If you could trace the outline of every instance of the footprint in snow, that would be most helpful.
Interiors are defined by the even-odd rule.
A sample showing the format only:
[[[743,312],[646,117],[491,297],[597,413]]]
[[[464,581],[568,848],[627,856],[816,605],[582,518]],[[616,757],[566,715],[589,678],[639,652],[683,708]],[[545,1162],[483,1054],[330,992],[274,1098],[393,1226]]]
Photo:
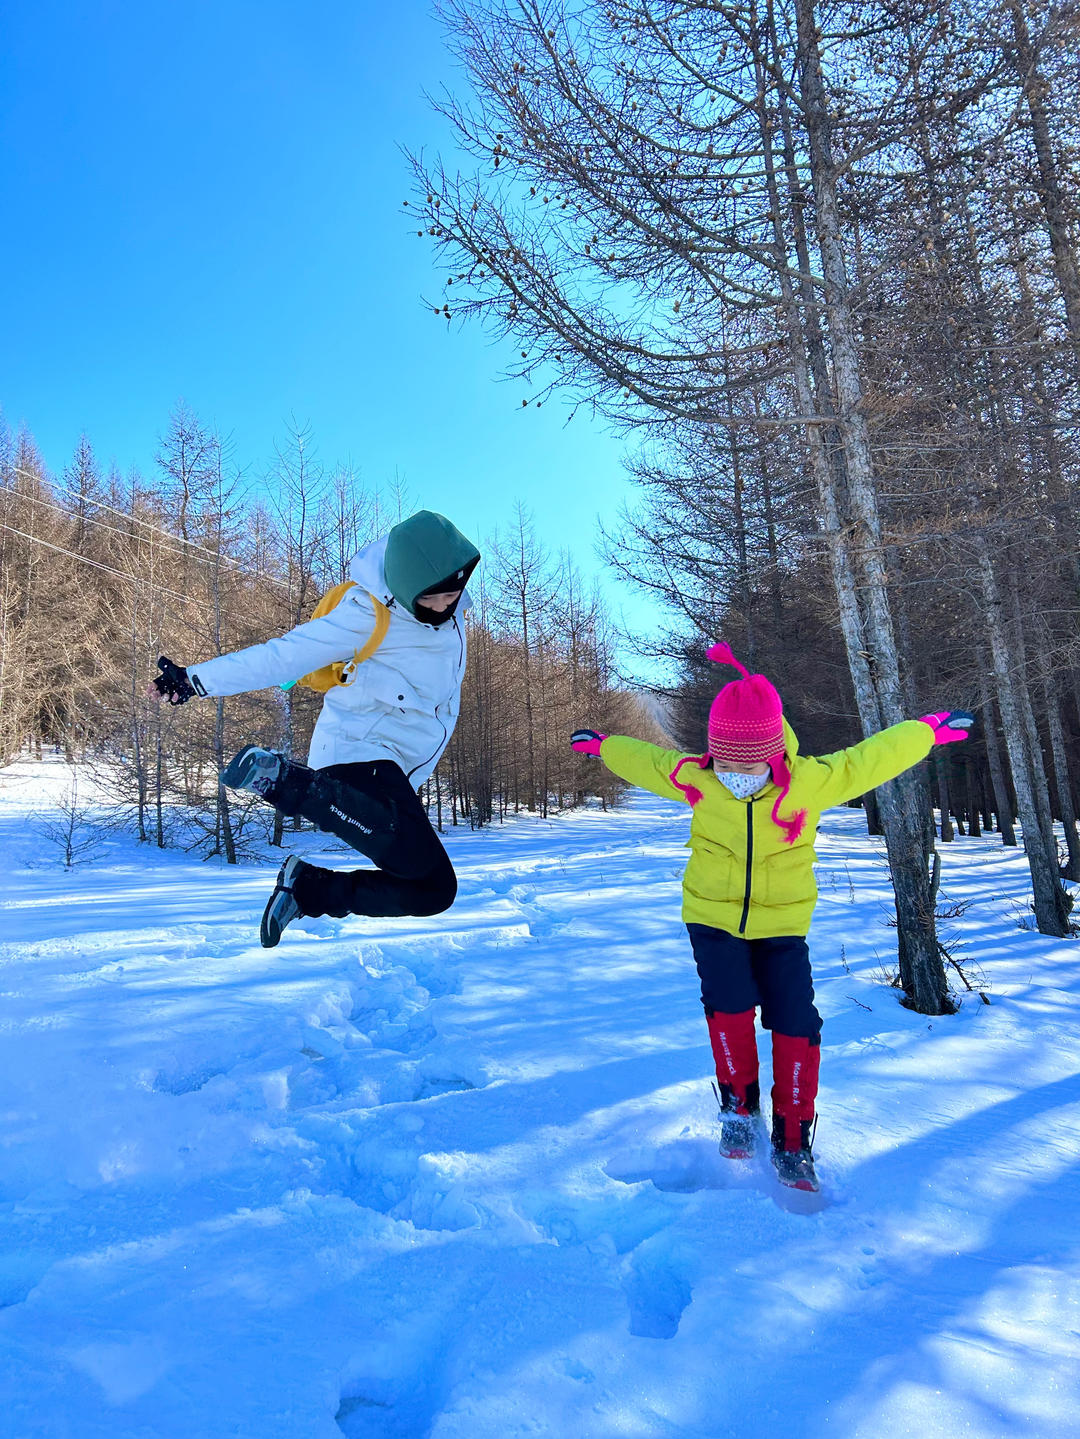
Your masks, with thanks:
[[[334,1420],[345,1439],[395,1439],[408,1439],[417,1432],[395,1412],[394,1405],[388,1401],[363,1395],[356,1395],[342,1398]]]
[[[157,1093],[169,1094],[178,1097],[199,1091],[207,1085],[210,1081],[221,1077],[227,1072],[223,1069],[214,1067],[199,1067],[189,1070],[180,1070],[169,1074],[159,1070],[150,1087]]]
[[[703,1139],[688,1139],[674,1142],[649,1153],[629,1155],[607,1163],[605,1170],[609,1177],[623,1184],[651,1183],[658,1190],[669,1193],[693,1193],[702,1190],[723,1187],[718,1169],[715,1144]]]
[[[667,1340],[676,1337],[682,1317],[692,1298],[691,1285],[685,1276],[682,1256],[673,1248],[665,1235],[661,1233],[644,1242],[628,1259],[624,1279],[624,1287],[629,1310],[629,1332],[636,1337]]]
[[[422,1077],[416,1090],[412,1097],[414,1102],[441,1096],[445,1094],[465,1092],[474,1090],[478,1087],[469,1080],[463,1077]]]

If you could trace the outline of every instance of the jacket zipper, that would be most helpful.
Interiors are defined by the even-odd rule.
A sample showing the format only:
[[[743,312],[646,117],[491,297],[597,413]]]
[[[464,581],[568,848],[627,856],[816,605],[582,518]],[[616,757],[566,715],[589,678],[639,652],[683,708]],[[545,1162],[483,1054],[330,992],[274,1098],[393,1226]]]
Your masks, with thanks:
[[[414,774],[420,769],[425,767],[438,755],[445,746],[448,737],[445,725],[439,717],[436,709],[434,715],[443,730],[443,742],[436,749],[426,760],[419,763],[408,772],[407,778],[411,780]]]
[[[436,705],[433,715],[440,725],[443,731],[443,741],[429,757],[412,768],[407,775],[407,779],[411,779],[416,772],[430,763],[445,747],[448,740],[448,733],[445,724],[438,714],[438,705]],[[464,648],[463,633],[454,615],[453,623],[459,637],[459,676],[464,656]]]
[[[746,803],[747,821],[747,841],[744,900],[739,929],[740,936],[745,933],[748,918],[751,895],[753,855],[753,799],[749,799]]]

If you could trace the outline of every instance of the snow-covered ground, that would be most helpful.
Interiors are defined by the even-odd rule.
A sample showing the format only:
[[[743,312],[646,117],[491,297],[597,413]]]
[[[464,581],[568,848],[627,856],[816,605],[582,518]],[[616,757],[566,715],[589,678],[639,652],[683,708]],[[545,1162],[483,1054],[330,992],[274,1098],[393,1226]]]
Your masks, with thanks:
[[[942,927],[977,957],[993,1003],[968,998],[957,1017],[932,1021],[905,1011],[881,977],[894,954],[880,856],[852,810],[830,815],[820,840],[822,897],[811,938],[826,1028],[818,1141],[824,1205],[805,1213],[758,1168],[725,1161],[716,1152],[706,1033],[678,906],[686,811],[642,795],[619,814],[586,813],[448,837],[463,883],[455,910],[434,920],[298,921],[273,953],[259,949],[256,926],[276,865],[229,869],[118,840],[69,874],[27,817],[46,793],[50,767],[18,766],[0,775],[0,1434],[16,1439],[610,1439],[881,1439],[1078,1435],[1080,1431],[1080,946],[1022,930],[1025,862],[989,838],[946,847],[944,892],[968,911]]]

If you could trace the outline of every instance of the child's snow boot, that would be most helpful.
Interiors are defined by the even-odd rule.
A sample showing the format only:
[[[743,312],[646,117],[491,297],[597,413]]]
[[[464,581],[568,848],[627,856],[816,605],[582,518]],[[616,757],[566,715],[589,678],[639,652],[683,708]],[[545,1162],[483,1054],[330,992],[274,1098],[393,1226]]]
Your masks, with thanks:
[[[731,1091],[725,1087],[716,1090],[721,1126],[719,1149],[723,1156],[732,1159],[750,1159],[756,1151],[760,1116],[758,1084],[755,1080],[747,1089],[745,1112],[740,1112]]]
[[[815,1120],[815,1104],[818,1086],[820,1051],[820,1039],[785,1035],[773,1032],[773,1104],[772,1161],[781,1183],[794,1188],[816,1192],[819,1188],[812,1152],[812,1137]]]
[[[758,1058],[755,1028],[755,1013],[753,1009],[737,1013],[707,1012],[707,1021],[717,1077],[721,1124],[720,1151],[725,1157],[736,1159],[750,1158],[754,1152],[757,1132],[756,1119],[759,1112]]]
[[[817,1192],[820,1186],[816,1173],[812,1151],[813,1121],[798,1121],[790,1127],[795,1129],[794,1141],[797,1147],[789,1148],[788,1121],[782,1116],[774,1114],[773,1119],[772,1146],[771,1158],[780,1184],[805,1191]]]
[[[275,888],[264,910],[260,928],[260,941],[263,947],[270,948],[276,947],[286,926],[303,913],[295,898],[293,890],[297,877],[304,869],[312,868],[297,857],[289,856],[280,868]]]

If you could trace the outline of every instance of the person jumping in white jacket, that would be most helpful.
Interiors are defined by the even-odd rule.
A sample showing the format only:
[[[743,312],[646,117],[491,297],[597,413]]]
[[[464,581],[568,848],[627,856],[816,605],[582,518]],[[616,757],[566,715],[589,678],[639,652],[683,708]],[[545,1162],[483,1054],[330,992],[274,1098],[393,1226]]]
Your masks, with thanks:
[[[351,588],[331,611],[264,643],[184,668],[162,656],[153,688],[173,705],[198,696],[226,696],[289,683],[329,664],[344,663],[342,682],[329,688],[310,743],[308,767],[253,745],[241,750],[221,773],[224,785],[257,793],[288,816],[303,816],[374,861],[376,870],[331,871],[290,856],[282,866],[262,919],[260,938],[265,948],[276,946],[286,926],[300,915],[430,916],[451,907],[458,883],[451,863],[416,792],[434,770],[455,728],[466,661],[463,613],[468,606],[467,581],[481,558],[477,549],[444,516],[422,510],[358,553],[350,565]],[[387,607],[389,622],[375,652],[361,662],[361,652],[376,632],[375,599]]]

